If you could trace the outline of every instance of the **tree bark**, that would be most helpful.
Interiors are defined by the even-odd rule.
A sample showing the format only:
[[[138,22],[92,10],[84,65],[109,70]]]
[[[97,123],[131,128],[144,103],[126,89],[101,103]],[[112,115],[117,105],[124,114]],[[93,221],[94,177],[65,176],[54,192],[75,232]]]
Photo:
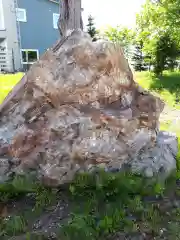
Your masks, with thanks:
[[[60,16],[58,25],[61,36],[67,36],[68,29],[69,30],[83,29],[83,25],[81,13],[81,0],[61,0],[60,3]]]

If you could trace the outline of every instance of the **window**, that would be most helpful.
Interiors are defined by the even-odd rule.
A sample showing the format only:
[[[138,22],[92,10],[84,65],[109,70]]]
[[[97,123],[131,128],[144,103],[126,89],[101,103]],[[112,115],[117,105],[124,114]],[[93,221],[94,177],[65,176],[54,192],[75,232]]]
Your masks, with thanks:
[[[59,14],[53,13],[53,27],[56,29],[58,29],[58,26]]]
[[[18,21],[23,22],[27,22],[26,11],[26,10],[21,8],[17,8],[16,11],[17,22]]]
[[[36,50],[32,49],[22,49],[21,52],[22,63],[25,64],[32,64],[38,60],[39,58],[39,51],[35,49]]]

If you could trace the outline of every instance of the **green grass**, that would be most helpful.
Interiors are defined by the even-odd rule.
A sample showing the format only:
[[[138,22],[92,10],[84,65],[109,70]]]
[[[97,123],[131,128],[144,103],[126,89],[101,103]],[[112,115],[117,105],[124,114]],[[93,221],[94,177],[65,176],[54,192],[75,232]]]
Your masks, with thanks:
[[[165,71],[162,77],[158,78],[152,73],[150,72],[137,72],[135,75],[136,81],[144,88],[149,90],[153,93],[158,96],[163,100],[164,100],[166,104],[175,109],[180,109],[180,72],[171,72]],[[164,130],[169,130],[175,132],[176,132],[180,139],[180,127],[176,125],[172,126],[174,125],[170,121],[161,123],[161,129]]]
[[[8,206],[9,202],[13,201],[17,202],[23,199],[33,198],[33,205],[28,204],[26,209],[21,208],[9,216],[0,218],[0,239],[9,239],[10,236],[15,236],[22,235],[26,237],[22,239],[47,239],[44,232],[38,233],[33,233],[29,225],[41,217],[45,211],[49,211],[49,217],[52,217],[54,213],[50,208],[61,200],[68,202],[68,218],[63,221],[59,220],[58,224],[57,239],[68,240],[85,239],[83,240],[126,239],[141,239],[141,235],[148,239],[170,239],[174,240],[179,239],[180,233],[180,185],[176,185],[176,181],[180,179],[180,152],[177,158],[177,172],[170,177],[166,182],[160,182],[155,179],[148,180],[128,173],[119,173],[113,174],[101,172],[93,175],[84,174],[78,175],[74,181],[64,189],[51,189],[42,187],[36,180],[26,177],[15,177],[12,182],[0,186],[0,202],[4,206]],[[175,108],[179,108],[180,73],[170,73],[166,72],[163,79],[157,79],[150,73],[145,72],[136,74],[137,81],[145,88],[149,89],[159,95],[166,103]],[[21,78],[22,74],[12,75],[0,76],[0,95],[2,100],[13,85]],[[171,127],[170,121],[161,124],[161,129],[167,130]],[[179,126],[173,126],[173,129],[180,138],[180,130]],[[122,234],[120,238],[118,234]]]
[[[13,86],[17,84],[20,79],[22,78],[23,74],[24,73],[19,73],[15,74],[0,74],[0,103],[2,102],[8,93],[13,87]]]
[[[135,75],[137,82],[144,88],[149,90],[154,93],[159,95],[168,105],[175,107],[178,109],[180,109],[180,72],[172,72],[174,73],[169,72],[165,72],[163,76],[160,78],[155,77],[155,75],[153,73],[149,72],[139,72],[135,74]]]

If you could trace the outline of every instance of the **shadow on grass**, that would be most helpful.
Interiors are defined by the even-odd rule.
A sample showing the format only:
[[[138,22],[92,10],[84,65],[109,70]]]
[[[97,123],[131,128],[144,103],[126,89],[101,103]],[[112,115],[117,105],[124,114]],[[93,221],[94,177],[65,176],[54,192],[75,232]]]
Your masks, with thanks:
[[[165,73],[162,77],[158,77],[158,78],[154,76],[152,78],[152,83],[150,85],[150,90],[152,90],[161,91],[165,89],[169,91],[172,95],[173,93],[176,99],[176,103],[179,103],[180,101],[180,72],[176,72],[178,73]]]

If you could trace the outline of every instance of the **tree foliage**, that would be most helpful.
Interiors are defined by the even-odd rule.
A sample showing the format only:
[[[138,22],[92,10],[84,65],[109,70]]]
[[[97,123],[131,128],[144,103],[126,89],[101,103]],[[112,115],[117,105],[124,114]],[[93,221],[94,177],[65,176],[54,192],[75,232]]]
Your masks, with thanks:
[[[142,70],[147,65],[153,65],[154,69],[157,74],[161,74],[165,68],[173,69],[180,52],[180,0],[146,0],[146,2],[143,6],[140,12],[137,16],[136,27],[135,31],[122,26],[114,27],[110,27],[104,32],[104,36],[109,40],[113,42],[119,42],[122,46],[127,57],[131,59],[131,46],[133,45],[135,48],[135,52],[132,59],[135,63],[134,67],[137,70]]]
[[[104,37],[113,42],[117,42],[120,43],[123,48],[126,55],[128,55],[130,51],[130,49],[132,45],[133,44],[135,39],[135,35],[134,31],[126,27],[118,26],[116,27],[109,27],[104,33]]]
[[[156,58],[155,67],[154,69],[156,74],[162,74],[162,73],[165,68],[166,67],[170,67],[168,68],[173,69],[175,62],[175,60],[178,54],[178,50],[176,44],[166,32],[165,34],[161,36],[157,42],[155,50],[155,54]]]
[[[98,40],[96,39],[97,31],[94,23],[94,19],[90,14],[88,18],[87,31],[93,40],[94,41]]]
[[[180,19],[179,15],[180,13],[180,0],[165,0],[157,1],[147,0],[141,11],[137,16],[137,20],[138,38],[143,41],[143,52],[151,58],[151,61],[154,66],[155,71],[159,74],[164,70],[165,66],[172,66],[179,53],[180,43],[180,27],[179,29]]]
[[[133,66],[134,64],[134,68],[136,71],[140,71],[145,70],[144,63],[144,59],[145,57],[143,53],[143,41],[138,41],[140,42],[136,42],[135,46],[135,50],[134,54],[132,58],[133,63],[134,62]]]

